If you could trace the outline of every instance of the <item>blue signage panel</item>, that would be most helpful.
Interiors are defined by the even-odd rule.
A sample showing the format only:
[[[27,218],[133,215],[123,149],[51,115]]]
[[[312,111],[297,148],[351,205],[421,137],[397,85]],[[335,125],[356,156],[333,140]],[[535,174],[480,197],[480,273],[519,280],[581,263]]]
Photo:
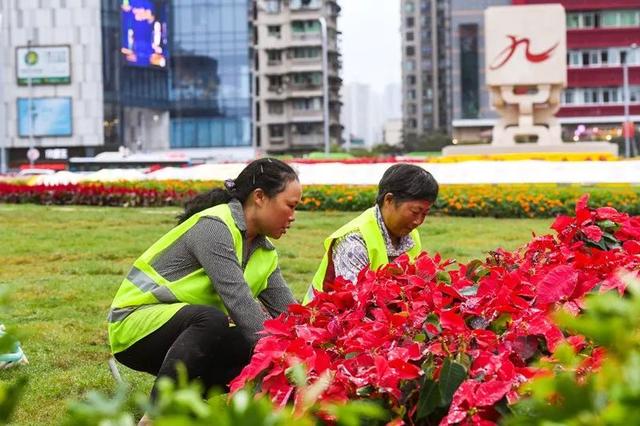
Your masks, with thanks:
[[[58,98],[33,98],[31,101],[31,120],[29,120],[29,100],[26,98],[18,98],[18,133],[19,137],[29,137],[30,134],[40,137],[47,136],[68,136],[72,135],[72,100],[68,97],[62,97]]]

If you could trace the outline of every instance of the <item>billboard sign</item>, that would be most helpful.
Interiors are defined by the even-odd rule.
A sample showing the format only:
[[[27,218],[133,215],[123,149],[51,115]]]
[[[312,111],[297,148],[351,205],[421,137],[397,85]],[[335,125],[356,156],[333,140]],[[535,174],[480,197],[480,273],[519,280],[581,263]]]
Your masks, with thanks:
[[[161,0],[121,0],[120,12],[121,18],[121,52],[126,63],[134,66],[166,69],[168,60],[168,43],[167,24],[168,6],[166,2]]]
[[[485,12],[485,30],[486,34],[485,47],[485,60],[486,78],[488,86],[519,85],[560,84],[566,86],[567,81],[566,62],[566,25],[564,8],[558,4],[547,4],[543,5],[509,6],[489,7]]]
[[[19,137],[29,137],[30,134],[37,137],[58,136],[72,136],[72,101],[70,97],[62,97],[56,98],[53,97],[49,98],[31,98],[32,120],[29,119],[29,99],[25,98],[18,98],[17,104],[18,114],[18,133]]]
[[[33,85],[59,84],[69,84],[71,80],[70,46],[32,46],[30,47],[18,47],[16,50],[16,69],[17,80],[19,85],[28,85],[30,78]]]

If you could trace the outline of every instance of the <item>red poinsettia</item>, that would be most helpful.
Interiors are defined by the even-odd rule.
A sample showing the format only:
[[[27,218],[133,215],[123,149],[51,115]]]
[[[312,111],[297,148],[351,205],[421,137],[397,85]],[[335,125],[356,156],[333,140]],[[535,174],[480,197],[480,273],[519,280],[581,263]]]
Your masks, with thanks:
[[[550,355],[561,342],[566,341],[579,351],[590,347],[581,336],[569,336],[554,324],[551,314],[561,308],[579,316],[584,296],[589,292],[615,289],[624,293],[624,286],[618,276],[620,270],[640,271],[640,220],[610,208],[589,209],[586,195],[576,202],[576,217],[559,216],[551,226],[558,234],[535,237],[525,246],[513,252],[497,249],[485,260],[462,265],[423,253],[412,263],[405,255],[376,271],[364,270],[355,283],[338,279],[306,306],[294,305],[283,315],[265,323],[264,336],[257,345],[251,362],[231,384],[232,392],[253,381],[259,390],[281,404],[296,400],[296,386],[287,373],[298,363],[305,364],[309,383],[313,382],[329,371],[333,379],[319,398],[334,401],[359,398],[378,399],[396,415],[396,424],[411,424],[424,420],[446,424],[494,424],[499,417],[499,405],[517,401],[519,385],[542,372],[531,367],[533,360]],[[579,371],[584,372],[598,367],[603,355],[597,348],[590,351]]]

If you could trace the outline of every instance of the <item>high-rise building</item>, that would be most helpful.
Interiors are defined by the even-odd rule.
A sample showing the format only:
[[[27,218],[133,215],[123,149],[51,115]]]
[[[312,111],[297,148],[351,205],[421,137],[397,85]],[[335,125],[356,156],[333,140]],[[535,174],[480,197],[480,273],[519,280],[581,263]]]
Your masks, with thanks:
[[[404,135],[423,135],[435,132],[450,132],[451,108],[450,35],[450,14],[451,0],[401,0],[401,7],[403,114],[404,125],[403,129]]]
[[[402,117],[402,87],[400,83],[389,83],[384,88],[383,95],[383,108],[382,115],[385,121],[391,119],[398,119]]]
[[[370,144],[370,134],[371,120],[370,107],[372,103],[371,91],[369,86],[361,83],[350,83],[343,86],[343,96],[344,104],[342,110],[342,122],[344,125],[344,137],[345,141],[356,140],[363,140],[365,145]]]
[[[491,0],[472,2],[453,0],[452,12],[453,68],[453,137],[461,141],[469,140],[489,139],[496,115],[490,108],[490,101],[484,78],[484,8],[494,5],[524,5],[550,3],[560,3],[565,8],[567,24],[567,87],[563,94],[562,105],[557,114],[558,120],[562,126],[564,140],[611,140],[621,136],[624,117],[624,105],[623,62],[628,64],[629,100],[630,121],[640,122],[640,48],[632,48],[634,43],[640,44],[640,3],[621,0],[566,0],[556,1],[534,0],[515,0],[511,1]]]
[[[262,0],[256,2],[253,19],[254,32],[253,93],[254,141],[259,149],[270,152],[297,151],[301,152],[321,149],[324,142],[323,134],[324,116],[324,76],[321,25],[320,18],[324,16],[327,26],[327,59],[330,143],[340,143],[342,130],[340,123],[340,89],[341,85],[340,72],[341,65],[338,44],[337,21],[340,9],[336,1],[328,0]]]

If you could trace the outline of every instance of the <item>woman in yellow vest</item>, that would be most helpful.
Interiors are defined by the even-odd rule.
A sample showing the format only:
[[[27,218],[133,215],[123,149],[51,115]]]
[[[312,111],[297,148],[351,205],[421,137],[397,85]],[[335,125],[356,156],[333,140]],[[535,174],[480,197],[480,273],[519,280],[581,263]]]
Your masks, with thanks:
[[[401,254],[407,253],[412,259],[421,252],[421,243],[417,227],[421,225],[437,197],[439,186],[431,174],[419,166],[401,163],[392,166],[386,170],[380,182],[375,206],[369,209],[330,235],[324,242],[325,254],[303,302],[307,303],[313,298],[314,290],[321,291],[326,290],[326,284],[334,281],[336,277],[342,277],[350,281],[355,282],[360,271],[368,266],[374,270],[392,261]]]
[[[190,379],[199,378],[206,388],[226,386],[247,363],[265,319],[279,315],[289,304],[296,303],[280,272],[276,251],[268,238],[280,239],[294,220],[295,209],[301,198],[301,187],[294,169],[281,161],[267,158],[251,162],[235,180],[226,180],[224,189],[216,189],[197,197],[187,205],[179,223],[138,258],[117,292],[109,313],[109,338],[112,351],[118,361],[133,369],[150,373],[158,377],[176,378],[176,363],[184,364]],[[157,391],[155,384],[151,394],[154,400]]]

